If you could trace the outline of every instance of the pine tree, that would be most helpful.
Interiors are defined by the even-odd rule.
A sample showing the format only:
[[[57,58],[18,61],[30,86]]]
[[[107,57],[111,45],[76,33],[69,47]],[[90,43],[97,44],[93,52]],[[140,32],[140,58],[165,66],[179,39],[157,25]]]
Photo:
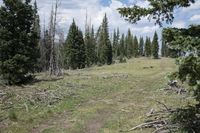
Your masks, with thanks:
[[[40,32],[41,34],[40,25],[40,19],[38,13],[37,3],[36,0],[35,0],[33,8],[34,12],[34,21],[35,19],[33,26],[34,32],[36,32],[38,37],[39,38],[35,38],[34,42],[35,40],[35,42],[39,47],[38,51],[37,51],[40,56],[39,60],[38,58],[37,66],[36,70],[38,71],[42,71],[43,67],[45,63],[44,58],[45,60],[45,57],[43,53],[41,52],[44,51],[44,50],[41,43],[42,43],[40,39],[40,35],[41,37]]]
[[[137,37],[135,35],[133,42],[133,55],[134,57],[138,57],[139,54],[138,41]]]
[[[179,53],[181,53],[180,50],[171,48],[168,47],[166,43],[166,38],[165,40],[164,36],[162,32],[162,47],[161,51],[162,57],[167,57],[176,58],[182,55]]]
[[[154,59],[158,59],[159,57],[159,50],[158,37],[157,32],[155,32],[154,35],[152,43],[152,54]]]
[[[116,56],[116,57],[120,56],[119,48],[120,46],[120,35],[119,28],[117,28],[116,39],[116,52],[115,50],[116,54],[115,52]]]
[[[65,60],[64,59],[65,67],[66,68],[76,69],[79,68],[84,68],[85,66],[86,55],[85,51],[85,47],[82,33],[78,28],[76,25],[74,19],[69,29],[69,31],[67,37],[66,42],[64,46]]]
[[[39,56],[38,42],[39,38],[38,33],[35,29],[34,31],[35,15],[34,9],[32,6],[29,0],[24,1],[8,0],[10,1],[5,0],[3,1],[4,5],[1,6],[0,11],[0,67],[0,72],[2,76],[2,77],[7,84],[20,84],[25,82],[29,80],[34,72],[36,68],[37,64],[37,60]]]
[[[118,53],[120,54],[117,54],[121,57],[119,58],[124,58],[125,54],[125,37],[123,33],[120,40],[119,48],[118,49]]]
[[[75,50],[78,51],[74,53],[77,53],[77,57],[75,61],[77,61],[76,64],[77,64],[77,68],[81,69],[85,67],[86,57],[85,47],[82,31],[80,30],[78,30],[77,34],[77,38],[74,39],[78,39],[74,41],[76,41],[76,45],[77,45]]]
[[[113,40],[112,44],[113,50],[113,57],[116,58],[117,56],[117,47],[118,43],[116,30],[114,28],[113,36]]]
[[[37,3],[36,0],[35,0],[34,5],[34,9],[33,7],[34,13],[34,22],[33,26],[34,32],[36,32],[38,37],[36,38],[35,39],[35,43],[38,43],[38,47],[39,45],[40,37],[39,39],[41,31],[40,30],[40,19],[38,13]]]
[[[94,30],[94,27],[92,26],[90,37],[91,39],[91,50],[90,54],[91,56],[91,60],[92,64],[95,64],[97,62],[96,49],[96,44],[97,46],[96,42]]]
[[[144,56],[144,42],[143,37],[140,37],[139,50],[139,54],[140,56]]]
[[[162,41],[161,54],[162,57],[167,57],[167,48],[164,37],[162,35]]]
[[[105,14],[101,27],[99,39],[98,54],[98,59],[101,64],[108,64],[108,65],[112,64],[112,48],[111,43],[109,39],[108,24],[108,22],[106,14]]]
[[[37,50],[36,48],[35,54],[38,55],[37,62],[36,66],[35,71],[40,71],[40,58],[38,57],[41,57],[40,50],[40,35],[41,31],[40,26],[40,18],[38,12],[37,4],[36,0],[35,0],[33,8],[34,17],[34,21],[33,26],[34,33],[38,34],[37,35],[34,39],[33,41],[34,41],[33,43],[37,45]]]
[[[86,25],[85,35],[85,39],[83,40],[85,40],[85,44],[86,56],[86,63],[89,68],[92,64],[92,58],[91,60],[92,56],[91,58],[92,45],[91,38],[90,33],[91,35],[90,31],[90,27]]]
[[[128,36],[125,36],[124,47],[124,53],[125,57],[128,57],[128,54],[127,56],[128,52],[127,54],[128,50]]]
[[[126,40],[127,44],[127,57],[130,58],[133,56],[133,50],[134,52],[133,48],[134,50],[133,43],[133,39],[130,29],[128,29],[127,38],[127,42]]]
[[[100,65],[99,55],[101,54],[99,54],[100,50],[99,51],[101,41],[100,40],[101,26],[101,24],[97,30],[97,31],[95,35],[96,47],[95,48],[96,60],[96,64]]]
[[[144,52],[146,57],[150,57],[151,55],[151,42],[150,38],[146,37],[145,46],[145,52]]]

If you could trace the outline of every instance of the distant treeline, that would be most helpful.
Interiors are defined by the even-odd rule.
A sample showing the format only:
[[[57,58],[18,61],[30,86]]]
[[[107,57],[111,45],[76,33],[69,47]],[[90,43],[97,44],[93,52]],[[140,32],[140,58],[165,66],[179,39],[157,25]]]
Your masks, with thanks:
[[[87,24],[87,20],[86,19],[85,34],[80,30],[74,20],[73,21],[69,29],[66,40],[64,37],[64,33],[56,28],[57,20],[57,9],[59,8],[57,0],[55,6],[52,10],[50,15],[49,24],[41,29],[39,16],[38,13],[37,3],[31,4],[30,0],[20,1],[11,0],[7,1],[5,0],[0,8],[0,70],[1,78],[8,84],[20,84],[25,82],[28,80],[33,78],[32,74],[35,72],[49,71],[51,75],[58,75],[62,74],[61,69],[80,69],[96,65],[103,65],[105,64],[110,65],[116,61],[123,62],[130,58],[143,56],[150,57],[157,59],[159,58],[159,49],[158,36],[156,32],[154,34],[153,41],[148,37],[144,38],[142,37],[138,38],[132,34],[130,29],[128,29],[127,34],[120,34],[119,29],[115,29],[112,36],[110,36],[108,26],[109,23],[106,14],[105,15],[102,22],[97,31],[94,31],[93,26]],[[177,55],[177,51],[171,51],[163,40],[162,56],[169,56],[173,55],[173,57]]]

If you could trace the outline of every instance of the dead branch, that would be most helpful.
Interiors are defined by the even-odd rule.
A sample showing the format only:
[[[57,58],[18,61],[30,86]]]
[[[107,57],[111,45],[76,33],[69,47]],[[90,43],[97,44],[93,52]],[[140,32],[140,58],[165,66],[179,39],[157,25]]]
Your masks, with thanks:
[[[162,107],[163,105],[165,109],[170,112],[170,110],[165,104],[161,102],[156,100],[157,103],[162,105]]]
[[[140,128],[148,128],[155,127],[155,125],[162,124],[160,125],[164,125],[168,123],[164,120],[155,120],[157,121],[146,122],[148,123],[143,123],[128,130],[128,131],[132,131],[137,129]]]
[[[164,109],[162,110],[156,111],[152,108],[149,113],[146,114],[149,119],[145,121],[145,122],[130,129],[125,131],[120,131],[123,132],[128,132],[138,129],[149,128],[153,128],[156,130],[151,133],[171,133],[173,131],[177,131],[178,128],[180,128],[176,125],[171,123],[169,117],[170,114],[176,111],[177,110],[169,108],[166,104],[165,104],[159,101],[155,101],[160,105],[164,107]]]

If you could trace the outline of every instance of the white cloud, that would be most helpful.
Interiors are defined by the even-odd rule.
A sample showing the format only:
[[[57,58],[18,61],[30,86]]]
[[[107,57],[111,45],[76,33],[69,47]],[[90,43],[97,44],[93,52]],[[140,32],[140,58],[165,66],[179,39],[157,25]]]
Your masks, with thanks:
[[[149,2],[146,0],[128,0],[129,5],[130,4],[134,4],[137,5],[141,7],[148,7],[149,6]]]
[[[200,15],[193,15],[190,19],[190,21],[200,21]]]
[[[141,1],[137,1],[136,5],[138,5],[138,6],[146,8],[149,7],[149,2],[146,0],[139,0]]]
[[[117,10],[117,8],[125,6],[121,1],[115,0],[111,0],[110,4],[107,6],[103,6],[100,4],[100,0],[89,0],[85,1],[79,0],[68,0],[66,1],[62,1],[61,5],[59,9],[58,17],[58,21],[59,27],[63,29],[66,32],[72,22],[73,17],[74,18],[78,26],[84,31],[85,24],[86,18],[86,10],[87,8],[88,18],[88,23],[90,23],[94,25],[95,31],[99,27],[106,12],[108,18],[109,26],[110,33],[112,33],[114,29],[115,28],[119,27],[121,32],[122,33],[126,33],[129,27],[135,35],[141,36],[145,36],[147,35],[152,36],[152,31],[159,30],[159,27],[154,25],[153,23],[149,23],[149,21],[145,19],[138,23],[137,26],[135,23],[134,25],[127,22],[122,18],[121,17]],[[52,3],[52,1],[48,0],[44,0],[40,3],[38,2],[39,11],[41,18],[42,23],[43,22],[44,17],[48,25],[48,21]],[[141,2],[138,3],[141,4]]]
[[[172,27],[181,28],[185,28],[186,27],[186,23],[183,21],[177,21],[173,23],[172,26]]]
[[[84,0],[86,1],[80,0],[60,0],[61,2],[58,12],[58,22],[59,28],[61,28],[66,33],[73,19],[74,18],[78,26],[84,31],[85,24],[86,18],[86,10],[87,8],[88,18],[88,22],[94,25],[95,31],[99,27],[106,12],[108,19],[109,23],[109,27],[110,33],[112,33],[114,28],[120,27],[119,28],[121,32],[122,33],[126,33],[128,29],[129,28],[130,28],[134,35],[141,36],[153,36],[153,32],[157,30],[160,34],[160,30],[159,26],[155,26],[153,21],[149,22],[146,18],[141,20],[136,24],[131,24],[124,20],[124,18],[121,18],[120,14],[118,13],[117,8],[125,6],[130,6],[130,4],[129,5],[125,5],[125,3],[121,0],[111,0],[111,2],[106,6],[101,4],[101,0]],[[38,0],[38,4],[39,12],[41,19],[41,24],[43,27],[44,20],[44,18],[46,22],[46,26],[49,22],[49,18],[52,5],[54,2],[55,4],[55,0]],[[149,3],[145,0],[129,0],[130,3],[134,2],[138,5],[144,7],[148,7]],[[178,22],[180,23],[174,23],[174,26],[182,27],[186,26],[184,25],[186,24]],[[0,0],[1,3],[2,0]],[[91,22],[90,20],[91,17]]]

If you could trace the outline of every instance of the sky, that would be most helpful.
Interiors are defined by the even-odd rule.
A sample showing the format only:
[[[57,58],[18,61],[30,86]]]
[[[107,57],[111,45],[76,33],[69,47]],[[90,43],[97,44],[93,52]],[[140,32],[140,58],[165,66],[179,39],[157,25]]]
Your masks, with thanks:
[[[157,31],[159,35],[161,33],[161,29],[158,25],[154,25],[154,22],[150,22],[145,19],[142,20],[136,24],[131,24],[125,21],[120,15],[117,10],[117,8],[126,6],[130,6],[134,4],[144,7],[148,7],[148,2],[145,0],[60,0],[59,8],[58,13],[58,28],[66,33],[67,33],[69,27],[72,22],[73,18],[74,18],[77,25],[84,31],[86,20],[86,11],[88,15],[88,24],[94,25],[95,31],[99,27],[101,23],[105,13],[106,13],[108,18],[109,24],[109,30],[112,35],[113,29],[119,27],[121,33],[126,33],[129,27],[133,34],[138,36],[148,36],[152,37],[154,32]],[[196,3],[187,8],[175,9],[175,19],[172,25],[165,25],[165,27],[170,26],[170,27],[185,28],[192,24],[200,24],[200,0],[196,0]],[[43,27],[44,23],[48,24],[50,14],[52,7],[56,0],[37,0],[37,1],[41,23]],[[0,5],[2,5],[2,0],[0,0]]]

